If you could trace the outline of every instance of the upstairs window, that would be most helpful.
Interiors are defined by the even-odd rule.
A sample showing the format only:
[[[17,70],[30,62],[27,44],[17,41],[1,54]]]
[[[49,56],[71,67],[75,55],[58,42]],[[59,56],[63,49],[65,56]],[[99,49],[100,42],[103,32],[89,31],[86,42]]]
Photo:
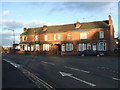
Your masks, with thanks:
[[[48,39],[48,35],[44,35],[44,40],[47,41]]]
[[[38,41],[38,36],[36,34],[35,39],[35,41]]]
[[[80,39],[87,39],[87,33],[80,33]]]
[[[70,33],[67,34],[67,39],[70,40],[71,40],[72,36],[72,34]]]
[[[56,40],[56,34],[54,34],[54,40]]]
[[[104,31],[100,31],[99,34],[99,38],[104,38]]]
[[[62,39],[62,35],[60,34],[58,34],[58,39],[61,40]]]
[[[27,36],[23,36],[22,39],[22,41],[27,41]]]

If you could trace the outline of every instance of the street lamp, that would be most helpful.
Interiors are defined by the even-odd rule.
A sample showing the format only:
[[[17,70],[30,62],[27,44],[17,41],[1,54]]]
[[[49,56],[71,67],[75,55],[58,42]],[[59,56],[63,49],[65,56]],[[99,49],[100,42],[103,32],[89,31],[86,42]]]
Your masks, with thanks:
[[[12,29],[7,29],[13,31],[13,44],[15,44],[15,31]]]

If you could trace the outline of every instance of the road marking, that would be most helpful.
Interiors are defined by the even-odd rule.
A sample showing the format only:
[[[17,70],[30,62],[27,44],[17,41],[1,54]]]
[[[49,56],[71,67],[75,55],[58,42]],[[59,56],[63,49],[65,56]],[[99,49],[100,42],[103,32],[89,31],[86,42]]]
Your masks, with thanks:
[[[118,80],[120,81],[120,79],[112,77],[114,78],[111,79]]]
[[[31,80],[33,82],[39,87],[37,88],[40,88],[39,84],[40,83],[41,84],[49,90],[55,90],[53,87],[43,80],[39,78],[35,75],[31,73],[27,70],[22,67],[20,68],[17,67],[20,67],[20,65],[12,62],[6,59],[2,59],[9,63],[15,67],[16,67]],[[39,83],[37,85],[37,83],[38,81]],[[30,77],[31,77],[31,78],[30,79]],[[36,81],[37,81],[37,82],[36,82]]]
[[[50,89],[55,90],[53,87],[43,80],[37,77],[36,75],[32,74],[32,76],[33,78],[38,80],[38,82],[42,82],[40,83],[45,84],[43,85],[47,87],[46,88]]]
[[[14,66],[14,67],[19,68],[21,65],[14,63],[13,62],[6,59],[2,59],[5,61],[9,63]]]
[[[70,77],[74,79],[82,82],[91,86],[97,86],[95,84],[85,81],[76,77],[72,76],[73,74],[63,72],[59,72],[63,77],[66,76]]]
[[[40,62],[44,63],[52,65],[56,65],[54,64],[49,62],[42,61]]]
[[[74,70],[83,72],[87,73],[91,73],[89,71],[83,70],[82,70],[75,68],[65,66],[63,67],[68,68]]]
[[[104,70],[106,69],[109,70],[109,71],[114,73],[118,73],[118,71],[111,70],[110,68],[104,67],[96,67]]]

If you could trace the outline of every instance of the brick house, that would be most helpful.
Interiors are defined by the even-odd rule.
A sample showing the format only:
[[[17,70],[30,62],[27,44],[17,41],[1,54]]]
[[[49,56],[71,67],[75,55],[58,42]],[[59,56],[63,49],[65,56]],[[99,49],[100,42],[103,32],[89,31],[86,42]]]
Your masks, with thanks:
[[[110,53],[114,51],[114,43],[115,45],[114,38],[114,28],[112,22],[111,16],[109,14],[108,19],[108,20],[101,21],[89,22],[82,23],[78,21],[76,23],[72,24],[58,25],[50,26],[44,25],[43,27],[29,28],[24,28],[24,30],[22,34],[20,36],[20,51],[17,53],[24,53],[26,52],[33,53],[37,52],[42,53],[44,52],[48,54],[57,54],[66,55],[64,54],[71,55],[75,55],[79,54],[79,52],[90,49],[103,52]]]

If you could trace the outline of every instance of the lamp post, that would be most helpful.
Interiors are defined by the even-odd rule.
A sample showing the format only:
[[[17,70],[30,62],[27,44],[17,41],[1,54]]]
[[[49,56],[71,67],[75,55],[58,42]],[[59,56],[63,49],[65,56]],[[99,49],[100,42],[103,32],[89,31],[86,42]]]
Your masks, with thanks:
[[[15,31],[12,29],[7,29],[13,31],[13,44],[15,44]]]
[[[15,41],[15,33],[14,29],[7,29],[13,31],[13,47],[12,45],[13,49],[13,53],[15,54],[15,45],[14,47]]]

